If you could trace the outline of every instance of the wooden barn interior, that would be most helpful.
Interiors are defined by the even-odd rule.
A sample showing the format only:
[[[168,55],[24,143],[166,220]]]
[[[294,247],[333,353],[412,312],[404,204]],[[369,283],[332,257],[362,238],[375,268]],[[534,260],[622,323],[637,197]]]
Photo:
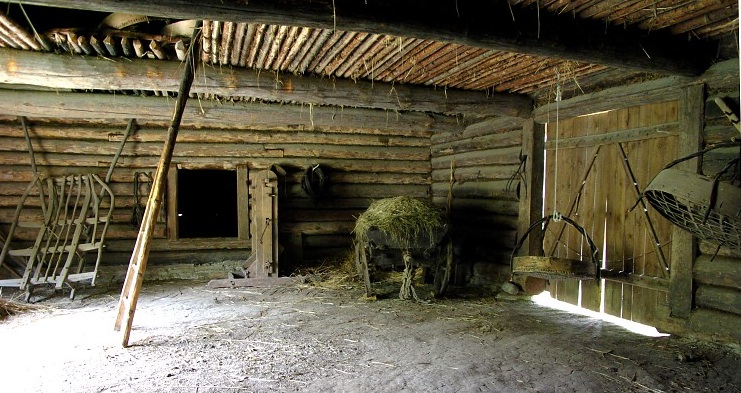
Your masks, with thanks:
[[[554,298],[590,310],[655,327],[662,332],[727,345],[741,345],[741,132],[739,126],[739,3],[735,0],[440,0],[424,2],[373,0],[207,0],[32,0],[0,2],[0,231],[4,245],[0,259],[0,285],[21,290],[31,301],[35,291],[50,287],[71,294],[98,284],[122,288],[117,325],[131,325],[140,288],[170,280],[199,283],[212,279],[228,287],[281,284],[307,267],[349,259],[362,266],[366,251],[353,234],[357,219],[374,201],[405,196],[432,203],[446,214],[447,229],[442,268],[448,288],[502,288],[533,296],[547,289]],[[581,261],[589,272],[562,272],[513,274],[513,252],[532,261]],[[671,222],[648,196],[659,194],[672,197],[662,206],[685,226]],[[682,192],[696,199],[686,215],[674,196]],[[57,234],[40,236],[53,220],[64,224]]]

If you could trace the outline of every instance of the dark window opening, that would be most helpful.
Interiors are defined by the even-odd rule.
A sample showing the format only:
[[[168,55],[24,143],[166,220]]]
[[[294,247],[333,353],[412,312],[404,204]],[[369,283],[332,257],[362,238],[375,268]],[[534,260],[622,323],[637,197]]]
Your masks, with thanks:
[[[177,190],[178,200],[178,238],[187,238],[238,237],[237,187],[237,180],[236,171],[220,170],[178,170]]]

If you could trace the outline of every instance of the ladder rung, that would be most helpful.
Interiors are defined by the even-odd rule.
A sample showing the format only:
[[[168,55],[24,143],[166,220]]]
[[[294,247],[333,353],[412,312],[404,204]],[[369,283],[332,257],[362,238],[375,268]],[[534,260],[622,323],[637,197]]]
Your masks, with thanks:
[[[33,249],[32,248],[28,248],[26,249],[10,250],[8,251],[9,255],[14,256],[20,256],[29,257],[31,254]]]
[[[17,222],[17,227],[22,228],[39,228],[43,227],[43,223],[39,222],[21,221]]]
[[[78,249],[83,252],[86,252],[99,249],[101,247],[101,243],[99,242],[95,242],[97,243],[85,243],[78,245]]]
[[[83,243],[78,245],[77,250],[82,252],[86,252],[96,250],[102,245],[99,241],[95,243]],[[27,249],[10,250],[9,253],[12,256],[19,256],[30,257],[33,251],[33,248],[25,248]],[[67,252],[74,251],[74,246],[67,246],[63,248],[63,252]],[[61,250],[51,247],[45,252],[50,253],[60,252]]]

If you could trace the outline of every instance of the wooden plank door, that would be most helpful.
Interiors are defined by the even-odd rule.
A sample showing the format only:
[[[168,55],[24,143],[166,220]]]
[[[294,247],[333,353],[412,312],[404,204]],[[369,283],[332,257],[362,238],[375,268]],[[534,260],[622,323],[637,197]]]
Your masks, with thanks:
[[[547,129],[545,197],[545,214],[550,214],[555,210],[573,219],[585,229],[600,250],[604,268],[668,280],[668,273],[663,266],[664,261],[670,265],[671,224],[650,208],[645,213],[641,205],[630,211],[636,200],[636,187],[641,191],[666,164],[677,157],[678,125],[678,102],[672,101],[611,111],[548,123]],[[579,306],[654,326],[657,307],[667,301],[665,292],[609,280],[597,281],[552,280],[550,289],[556,298]],[[545,235],[544,248],[546,255],[580,259],[588,255],[584,238],[573,229],[558,223],[549,227]]]

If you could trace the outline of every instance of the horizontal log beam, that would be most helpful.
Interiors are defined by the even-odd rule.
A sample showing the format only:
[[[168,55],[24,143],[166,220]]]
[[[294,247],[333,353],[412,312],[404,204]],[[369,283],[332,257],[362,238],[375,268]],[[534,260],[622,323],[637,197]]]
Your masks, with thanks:
[[[546,150],[550,150],[570,148],[581,148],[602,145],[637,141],[665,137],[675,136],[679,134],[679,124],[676,122],[663,124],[617,131],[601,134],[580,136],[578,137],[562,138],[557,140],[551,140],[545,143]]]
[[[307,105],[285,105],[241,102],[235,103],[190,100],[185,109],[182,122],[184,127],[208,127],[214,124],[241,127],[247,124],[256,129],[271,129],[301,131],[308,130],[322,131],[327,130],[355,129],[384,130],[392,134],[394,129],[412,129],[436,132],[450,131],[464,128],[454,117],[410,112],[401,112],[355,108],[311,107]],[[66,93],[8,90],[0,89],[0,114],[31,117],[69,119],[126,119],[133,118],[149,121],[169,121],[174,103],[166,97],[142,97],[118,95],[83,93]]]
[[[304,157],[287,159],[244,157],[179,157],[175,156],[172,164],[177,164],[180,169],[200,169],[233,170],[238,165],[247,164],[251,170],[255,169],[260,170],[265,169],[274,164],[287,164],[303,167],[316,164],[319,157]],[[322,158],[320,162],[330,168],[341,168],[347,171],[396,173],[410,174],[408,173],[428,174],[430,169],[429,161],[422,161],[343,159],[334,159]],[[73,167],[77,166],[88,167],[108,168],[111,160],[111,155],[89,155],[54,153],[46,153],[36,157],[37,164],[43,173],[46,166],[65,167]],[[140,156],[130,157],[121,157],[117,163],[117,170],[121,168],[129,168],[133,169],[144,168],[151,169],[157,166],[158,158],[153,156]],[[3,152],[0,156],[0,165],[17,165],[28,162],[28,154],[24,152]]]
[[[697,283],[701,284],[730,287],[741,290],[741,259],[737,258],[720,256],[701,255],[696,258],[693,268],[693,277]]]
[[[191,89],[192,93],[214,94],[231,97],[251,97],[273,102],[295,102],[307,104],[394,110],[406,110],[458,115],[525,117],[530,114],[533,100],[523,95],[498,93],[490,94],[480,91],[468,91],[457,89],[435,89],[431,87],[411,85],[393,85],[388,83],[322,78],[223,66],[217,67],[206,65],[200,67]],[[139,59],[113,60],[100,57],[74,56],[0,48],[0,83],[40,86],[57,89],[124,90],[138,90],[178,92],[180,62]]]
[[[279,25],[300,26],[402,36],[467,45],[492,50],[505,51],[606,65],[610,66],[679,75],[698,75],[709,65],[709,58],[696,43],[660,32],[647,33],[632,27],[606,25],[601,21],[585,20],[524,7],[511,6],[505,1],[485,2],[470,0],[449,1],[445,0],[427,1],[422,8],[418,2],[383,0],[364,2],[352,0],[330,0],[305,2],[262,0],[136,0],[123,2],[118,0],[23,0],[23,4],[31,4],[111,12],[119,12],[180,19],[210,19],[222,21],[260,23]]]
[[[362,134],[353,130],[328,133],[312,131],[270,131],[248,130],[230,130],[207,128],[191,129],[181,129],[178,135],[178,143],[211,143],[264,144],[268,143],[346,145],[396,147],[429,147],[430,143],[429,136],[412,137],[388,134],[380,137],[372,134]],[[31,138],[50,140],[54,139],[71,140],[106,141],[120,143],[124,136],[124,129],[113,126],[103,125],[97,127],[52,125],[41,123],[31,123],[29,131]],[[161,145],[165,137],[165,129],[148,126],[138,128],[134,134],[128,137],[127,144],[141,142],[155,142]],[[17,121],[13,123],[0,123],[0,137],[23,137],[23,131]]]

